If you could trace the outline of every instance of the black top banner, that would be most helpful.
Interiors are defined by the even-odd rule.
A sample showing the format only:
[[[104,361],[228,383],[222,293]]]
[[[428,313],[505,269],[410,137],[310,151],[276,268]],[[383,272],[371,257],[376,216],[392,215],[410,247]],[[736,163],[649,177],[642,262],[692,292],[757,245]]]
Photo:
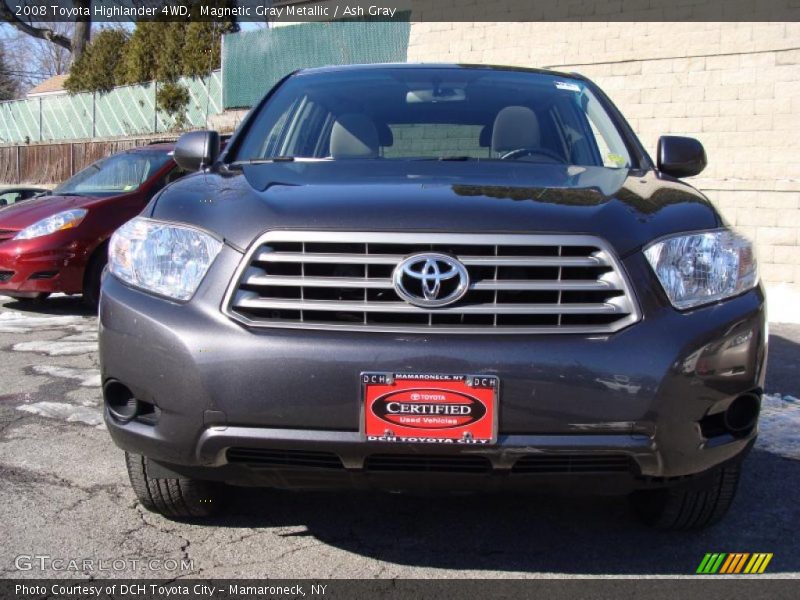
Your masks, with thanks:
[[[800,3],[796,0],[482,0],[171,0],[0,0],[0,18],[6,21],[19,20],[27,23],[68,21],[131,22],[142,20],[215,22],[220,21],[291,23],[300,22],[348,20],[407,20],[419,22],[452,21],[485,22],[586,21],[660,22],[667,21],[800,21]]]

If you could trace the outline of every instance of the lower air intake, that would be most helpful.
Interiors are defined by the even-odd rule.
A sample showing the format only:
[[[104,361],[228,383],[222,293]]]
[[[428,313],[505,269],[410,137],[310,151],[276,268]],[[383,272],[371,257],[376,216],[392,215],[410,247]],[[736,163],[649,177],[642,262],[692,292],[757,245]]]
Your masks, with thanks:
[[[272,449],[237,448],[230,448],[227,452],[228,463],[239,464],[244,464],[252,468],[304,468],[343,469],[343,464],[336,454],[328,452]]]
[[[519,459],[512,468],[512,473],[530,474],[596,473],[629,472],[632,466],[631,458],[624,455],[527,455]]]

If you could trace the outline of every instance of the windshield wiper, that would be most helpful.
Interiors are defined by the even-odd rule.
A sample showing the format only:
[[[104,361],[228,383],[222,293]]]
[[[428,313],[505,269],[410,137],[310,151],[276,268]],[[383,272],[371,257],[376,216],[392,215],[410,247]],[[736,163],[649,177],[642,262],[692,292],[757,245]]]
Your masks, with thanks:
[[[294,162],[296,157],[288,156],[277,156],[279,157],[267,158],[263,158],[240,160],[229,163],[225,166],[229,169],[241,170],[243,166],[250,165],[269,164],[285,162]]]
[[[331,158],[302,157],[288,156],[275,156],[277,157],[261,158],[257,158],[234,161],[226,165],[228,169],[240,169],[244,166],[252,165],[269,164],[295,162],[329,162]]]
[[[472,156],[462,155],[445,155],[443,156],[433,157],[417,158],[411,160],[424,161],[462,161],[481,160]]]

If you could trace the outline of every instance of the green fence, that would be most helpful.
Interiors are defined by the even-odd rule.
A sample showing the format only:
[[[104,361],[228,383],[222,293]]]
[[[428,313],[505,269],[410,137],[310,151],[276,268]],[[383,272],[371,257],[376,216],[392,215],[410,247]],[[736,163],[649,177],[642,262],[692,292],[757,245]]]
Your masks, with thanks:
[[[117,87],[106,93],[91,93],[47,95],[29,99],[0,103],[0,144],[34,142],[38,141],[95,138],[153,134],[173,130],[176,125],[176,118],[157,110],[155,101],[158,84],[152,83],[142,85]],[[189,90],[190,102],[186,109],[183,127],[188,128],[204,127],[207,123],[207,117],[220,112],[222,108],[221,73],[217,71],[205,78],[183,78],[178,81]]]
[[[410,25],[407,20],[384,22],[348,21],[344,22],[306,23],[263,30],[228,35],[224,37],[222,57],[223,89],[223,103],[225,108],[247,108],[253,105],[282,77],[298,68],[340,64],[388,62],[406,62]]]

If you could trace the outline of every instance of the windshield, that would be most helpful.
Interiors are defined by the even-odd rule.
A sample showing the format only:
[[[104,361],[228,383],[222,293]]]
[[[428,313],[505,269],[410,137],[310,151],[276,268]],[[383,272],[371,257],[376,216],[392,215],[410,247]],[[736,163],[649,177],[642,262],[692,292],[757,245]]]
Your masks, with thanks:
[[[287,157],[322,160],[359,159],[397,159],[500,160],[617,168],[631,167],[631,158],[622,137],[598,99],[581,80],[523,71],[463,68],[387,68],[301,74],[289,79],[260,111],[236,153],[235,162]]]
[[[52,194],[110,195],[135,191],[169,160],[169,155],[163,151],[139,151],[118,154],[92,164],[69,179],[53,190]]]

